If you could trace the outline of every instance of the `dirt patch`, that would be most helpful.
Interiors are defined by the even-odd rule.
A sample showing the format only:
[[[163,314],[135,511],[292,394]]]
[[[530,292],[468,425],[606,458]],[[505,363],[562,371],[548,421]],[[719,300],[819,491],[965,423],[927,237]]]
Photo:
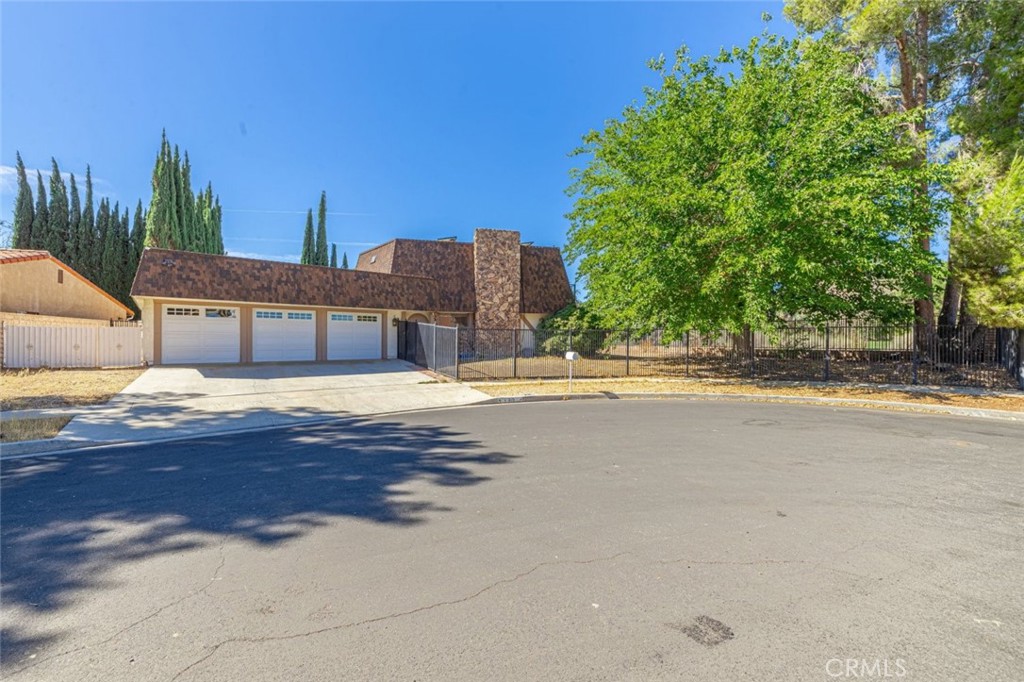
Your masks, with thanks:
[[[956,391],[925,388],[916,389],[844,385],[827,386],[791,383],[707,381],[677,379],[580,379],[574,381],[573,392],[584,393],[610,392],[615,393],[690,393],[776,395],[796,397],[817,397],[890,401],[930,405],[939,405],[1024,412],[1024,394],[977,391]],[[563,379],[542,381],[471,382],[473,388],[496,397],[567,393],[569,383]]]
[[[682,632],[698,643],[708,647],[719,645],[735,637],[734,631],[725,624],[704,614],[693,619],[691,623],[670,624],[669,626]]]
[[[108,401],[144,372],[144,369],[127,369],[19,369],[11,369],[0,371],[0,410],[5,411],[27,409],[54,408],[101,404]]]
[[[65,427],[72,417],[47,417],[45,418],[23,419],[8,420],[0,419],[0,442],[11,442],[53,438]]]

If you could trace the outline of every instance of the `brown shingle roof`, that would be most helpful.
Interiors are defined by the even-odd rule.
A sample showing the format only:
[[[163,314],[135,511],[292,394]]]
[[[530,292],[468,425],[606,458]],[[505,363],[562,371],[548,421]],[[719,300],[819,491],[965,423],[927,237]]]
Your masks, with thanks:
[[[437,310],[437,284],[426,278],[260,260],[149,248],[143,253],[131,292],[132,296],[245,302],[254,303],[390,309]]]
[[[472,313],[476,308],[473,243],[465,242],[396,239],[359,254],[356,266],[357,270],[423,276],[438,280],[440,311],[447,312]],[[521,246],[521,312],[551,314],[573,302],[572,291],[559,250],[555,247],[538,247],[532,246]]]
[[[522,246],[521,251],[521,308],[524,313],[538,313],[551,314],[574,302],[573,294],[559,248],[553,247]]]

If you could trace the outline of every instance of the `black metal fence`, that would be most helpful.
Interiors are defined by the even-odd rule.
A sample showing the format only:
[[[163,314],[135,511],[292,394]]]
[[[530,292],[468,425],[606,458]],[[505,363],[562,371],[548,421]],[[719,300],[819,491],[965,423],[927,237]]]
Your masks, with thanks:
[[[726,378],[972,386],[1012,390],[1024,387],[1024,334],[1017,330],[985,328],[935,328],[922,343],[916,342],[914,325],[832,324],[821,326],[790,325],[770,332],[710,333],[689,332],[673,339],[661,331],[641,335],[624,330],[586,330],[564,331],[518,329],[504,330],[440,327],[411,323],[399,335],[400,348],[405,337],[407,350],[401,357],[459,379],[560,378],[568,376],[567,350],[580,354],[572,369],[575,377],[660,377]],[[439,360],[427,356],[440,351]]]

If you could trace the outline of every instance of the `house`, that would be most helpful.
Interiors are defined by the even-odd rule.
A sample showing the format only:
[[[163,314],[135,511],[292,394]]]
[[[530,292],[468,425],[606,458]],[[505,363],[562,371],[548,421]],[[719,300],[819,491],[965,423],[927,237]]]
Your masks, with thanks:
[[[472,243],[397,239],[361,253],[353,270],[156,249],[144,250],[131,292],[151,333],[145,334],[145,357],[151,364],[171,364],[342,360],[396,358],[398,321],[426,321],[484,329],[532,328],[544,317],[572,302],[573,297],[559,249],[521,244],[519,232],[478,229]]]
[[[126,320],[133,316],[133,311],[47,251],[36,250],[0,249],[0,320],[45,325],[61,324],[109,326],[111,321]]]

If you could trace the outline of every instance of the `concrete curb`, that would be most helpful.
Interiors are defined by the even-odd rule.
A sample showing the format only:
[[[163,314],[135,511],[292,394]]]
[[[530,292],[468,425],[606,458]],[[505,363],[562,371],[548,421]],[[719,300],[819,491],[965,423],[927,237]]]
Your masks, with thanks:
[[[488,405],[574,400],[610,399],[648,400],[665,399],[714,401],[761,402],[820,405],[851,408],[890,408],[899,410],[933,414],[940,414],[1007,421],[1024,422],[1024,412],[1018,412],[953,406],[927,405],[903,402],[863,399],[832,398],[812,396],[803,397],[774,394],[731,394],[672,392],[643,392],[615,393],[552,394],[497,397],[476,405]]]

